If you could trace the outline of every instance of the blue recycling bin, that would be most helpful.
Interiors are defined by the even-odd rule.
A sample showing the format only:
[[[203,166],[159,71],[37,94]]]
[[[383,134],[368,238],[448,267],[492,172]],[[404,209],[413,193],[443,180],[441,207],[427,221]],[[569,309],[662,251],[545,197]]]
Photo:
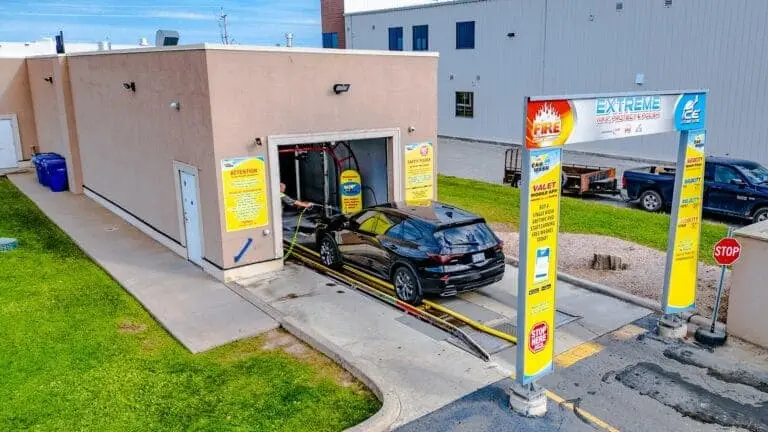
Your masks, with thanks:
[[[48,174],[44,168],[43,162],[47,160],[55,160],[59,159],[63,160],[64,158],[60,155],[56,153],[40,153],[32,156],[32,161],[35,167],[38,181],[41,185],[47,186],[49,185]]]
[[[53,192],[60,192],[68,190],[68,176],[67,172],[66,165],[58,166],[54,168],[49,168],[49,175],[48,173],[50,188]]]
[[[63,158],[59,159],[48,158],[41,161],[40,164],[42,168],[42,177],[45,185],[50,187],[52,190],[57,191],[67,190],[68,183],[66,167],[66,163]]]

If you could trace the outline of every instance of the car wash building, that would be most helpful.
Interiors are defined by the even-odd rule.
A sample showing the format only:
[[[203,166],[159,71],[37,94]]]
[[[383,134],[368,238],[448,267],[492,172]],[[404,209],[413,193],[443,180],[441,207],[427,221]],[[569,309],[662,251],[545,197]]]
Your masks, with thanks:
[[[437,54],[209,45],[198,45],[67,54],[17,59],[0,59],[0,120],[7,120],[9,133],[0,143],[7,154],[4,168],[22,164],[37,152],[56,152],[66,157],[70,191],[86,195],[220,280],[233,280],[281,268],[284,252],[284,216],[289,226],[297,217],[295,209],[282,209],[281,182],[290,198],[315,203],[323,213],[348,212],[384,202],[436,198]]]

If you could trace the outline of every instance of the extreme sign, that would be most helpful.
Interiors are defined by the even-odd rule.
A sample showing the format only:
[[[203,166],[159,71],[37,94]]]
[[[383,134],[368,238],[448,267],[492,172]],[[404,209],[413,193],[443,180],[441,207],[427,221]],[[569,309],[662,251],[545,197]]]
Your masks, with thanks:
[[[349,169],[342,172],[340,178],[341,212],[345,215],[352,214],[363,210],[361,176],[356,170]]]
[[[523,135],[525,139],[523,150],[521,196],[521,238],[519,251],[517,337],[517,379],[520,384],[527,384],[553,370],[557,255],[562,163],[562,146],[575,143],[633,137],[677,131],[681,133],[672,219],[663,299],[666,312],[677,312],[689,309],[695,304],[695,288],[701,221],[707,91],[662,92],[529,98],[525,98]]]
[[[592,141],[647,135],[702,128],[705,121],[705,109],[707,97],[705,92],[676,94],[651,94],[627,95],[530,101],[527,105],[526,124],[526,147],[531,148],[540,148]]]
[[[553,366],[554,344],[556,267],[557,259],[557,237],[559,226],[561,179],[561,148],[546,148],[548,149],[524,150],[524,159],[529,161],[523,175],[523,184],[528,187],[522,217],[522,230],[520,270],[518,274],[519,287],[524,287],[524,292],[518,294],[518,329],[523,329],[524,338],[518,335],[517,358],[524,360],[517,362],[517,375],[524,384],[530,382],[552,370]]]

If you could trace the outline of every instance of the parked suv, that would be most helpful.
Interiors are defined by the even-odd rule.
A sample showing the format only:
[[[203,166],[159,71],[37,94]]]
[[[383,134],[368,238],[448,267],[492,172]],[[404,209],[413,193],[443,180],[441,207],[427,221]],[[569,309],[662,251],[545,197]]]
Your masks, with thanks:
[[[433,201],[429,201],[418,204],[392,203],[369,208],[350,216],[341,216],[318,226],[317,247],[324,265],[336,269],[346,263],[363,269],[381,278],[392,281],[398,298],[412,304],[419,304],[425,294],[449,296],[465,291],[477,289],[502,280],[505,269],[503,243],[487,225],[482,218],[455,207]]]
[[[707,157],[705,163],[705,178],[703,198],[704,211],[711,213],[738,217],[758,222],[768,220],[768,169],[753,161],[719,157]],[[651,166],[624,171],[623,185],[629,200],[637,200],[643,209],[653,213],[672,206],[675,176],[675,169]]]

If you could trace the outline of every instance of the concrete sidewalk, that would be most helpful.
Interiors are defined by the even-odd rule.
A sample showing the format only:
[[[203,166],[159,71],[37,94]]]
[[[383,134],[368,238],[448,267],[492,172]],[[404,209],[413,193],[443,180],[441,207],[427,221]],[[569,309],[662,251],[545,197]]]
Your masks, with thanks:
[[[10,180],[26,195],[56,224],[63,230],[96,262],[130,293],[183,345],[194,354],[241,339],[248,338],[278,327],[278,323],[224,285],[206,274],[199,268],[153,240],[108,210],[84,196],[67,193],[54,193],[39,185],[32,174],[10,175]]]

